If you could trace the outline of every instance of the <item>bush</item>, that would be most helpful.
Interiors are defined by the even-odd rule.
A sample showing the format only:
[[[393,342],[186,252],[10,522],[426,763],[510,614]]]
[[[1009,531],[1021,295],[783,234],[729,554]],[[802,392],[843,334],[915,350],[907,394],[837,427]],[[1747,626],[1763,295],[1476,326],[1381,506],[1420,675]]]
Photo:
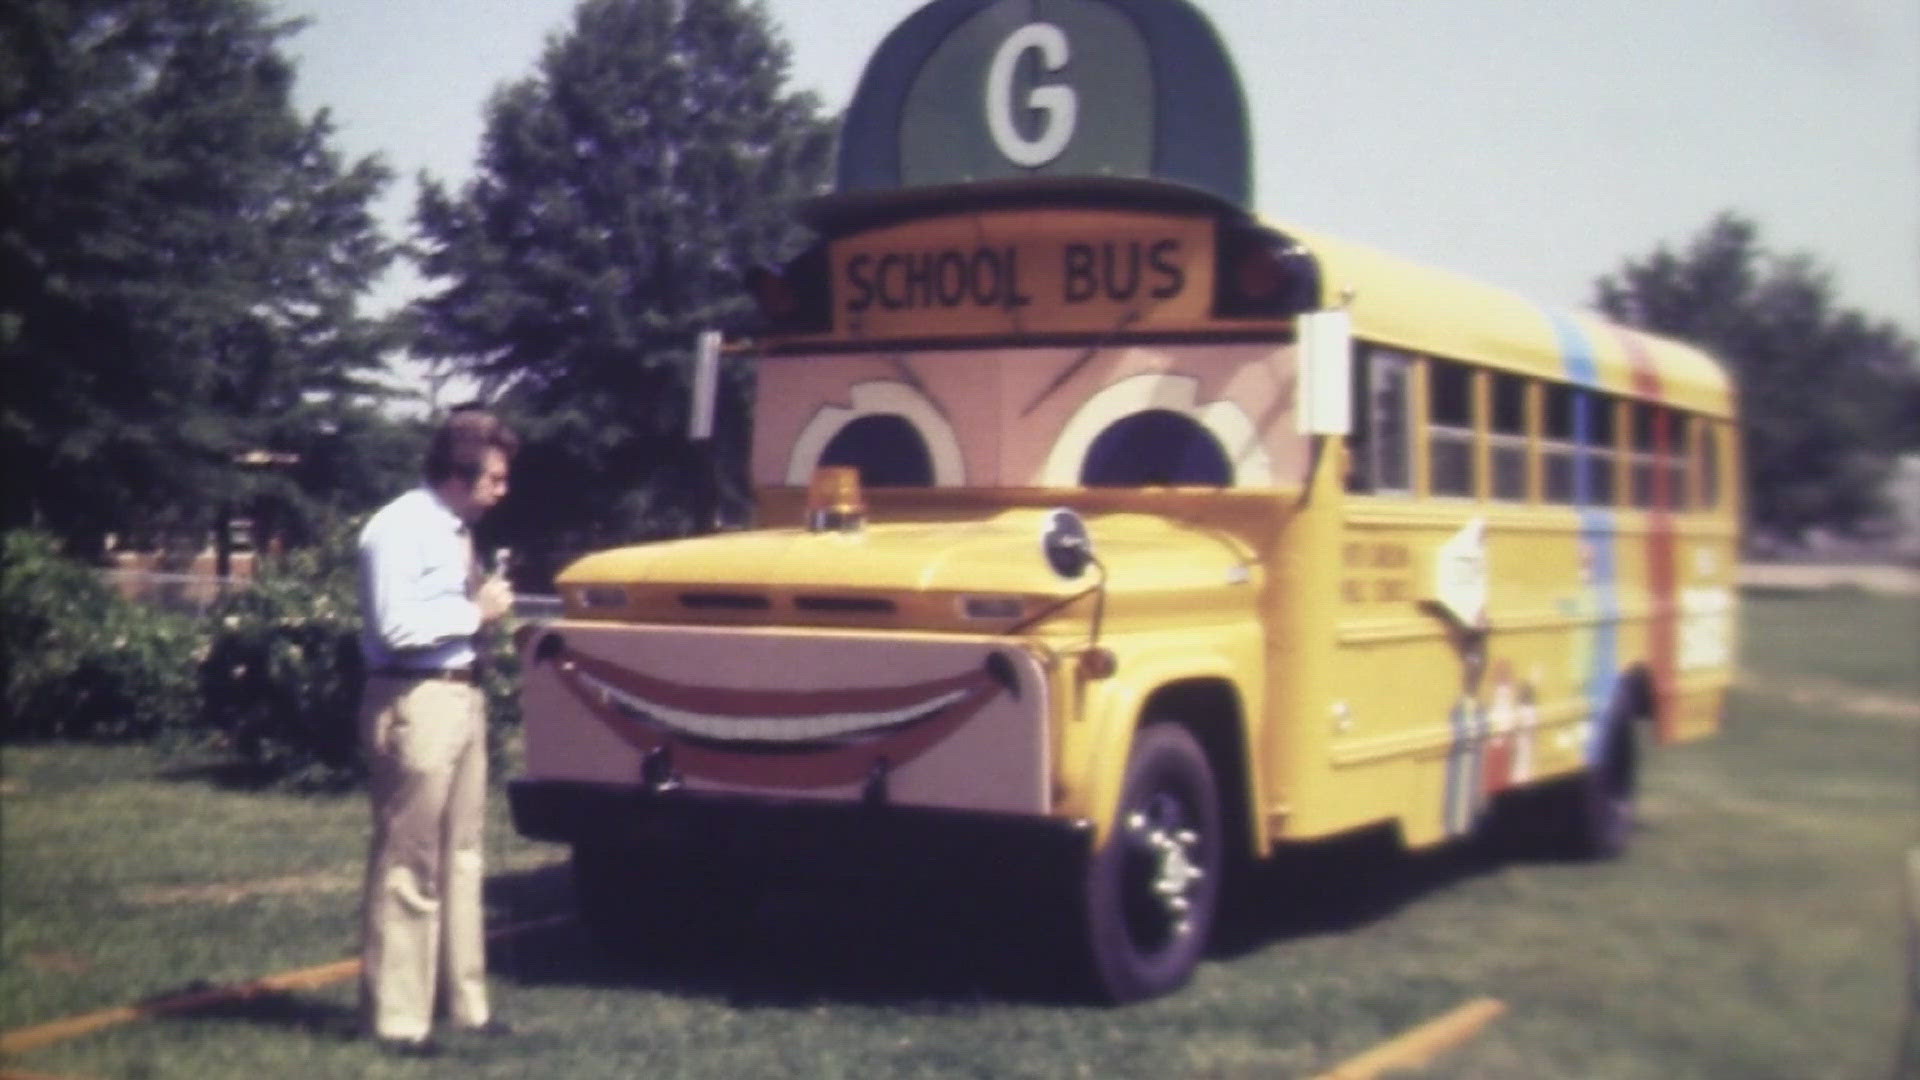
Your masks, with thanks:
[[[0,540],[0,661],[4,661],[4,740],[178,738],[208,744],[235,757],[255,780],[312,788],[341,788],[363,777],[356,723],[363,678],[354,550],[357,522],[318,547],[263,559],[253,583],[227,591],[200,620],[124,599],[92,568],[62,555],[55,539],[29,530],[7,532]],[[518,723],[517,660],[498,634],[487,679],[490,745],[497,763],[508,733]]]
[[[340,788],[358,781],[365,773],[358,745],[357,719],[365,669],[358,648],[362,622],[357,595],[355,545],[359,522],[335,531],[323,545],[264,560],[251,587],[224,597],[208,614],[210,645],[200,671],[204,722],[259,779],[312,788]],[[497,762],[506,731],[518,720],[516,663],[501,652],[487,678],[490,742]]]
[[[202,640],[191,620],[129,602],[102,581],[93,569],[63,556],[55,539],[37,532],[16,529],[0,537],[0,648],[4,661],[5,739],[146,739],[188,727],[200,709],[195,677],[195,653]]]
[[[317,547],[261,560],[251,585],[222,597],[207,613],[209,647],[199,671],[204,725],[263,780],[290,781],[300,786],[340,787],[361,775],[355,720],[363,676],[358,641],[361,623],[356,596],[350,532]]]

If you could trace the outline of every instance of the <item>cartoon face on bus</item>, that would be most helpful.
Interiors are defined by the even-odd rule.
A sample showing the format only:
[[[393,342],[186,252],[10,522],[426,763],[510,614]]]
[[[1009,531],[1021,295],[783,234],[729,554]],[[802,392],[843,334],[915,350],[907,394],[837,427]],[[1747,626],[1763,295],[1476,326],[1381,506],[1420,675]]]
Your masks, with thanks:
[[[869,487],[1066,488],[1140,486],[1269,487],[1299,480],[1306,464],[1306,441],[1294,432],[1291,413],[1292,351],[1282,345],[1136,345],[1094,352],[1081,348],[896,352],[764,363],[753,468],[756,484],[802,486],[820,466],[852,466]]]

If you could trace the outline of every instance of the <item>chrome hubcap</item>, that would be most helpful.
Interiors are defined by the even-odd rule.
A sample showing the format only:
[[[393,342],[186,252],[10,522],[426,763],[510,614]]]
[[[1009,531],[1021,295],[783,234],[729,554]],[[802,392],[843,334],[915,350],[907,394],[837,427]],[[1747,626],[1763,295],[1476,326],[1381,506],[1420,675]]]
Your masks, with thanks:
[[[1162,918],[1165,931],[1171,940],[1180,940],[1192,935],[1193,892],[1206,875],[1195,859],[1201,837],[1186,825],[1178,804],[1164,797],[1155,800],[1147,807],[1129,814],[1123,824],[1128,843],[1144,861],[1146,898]]]

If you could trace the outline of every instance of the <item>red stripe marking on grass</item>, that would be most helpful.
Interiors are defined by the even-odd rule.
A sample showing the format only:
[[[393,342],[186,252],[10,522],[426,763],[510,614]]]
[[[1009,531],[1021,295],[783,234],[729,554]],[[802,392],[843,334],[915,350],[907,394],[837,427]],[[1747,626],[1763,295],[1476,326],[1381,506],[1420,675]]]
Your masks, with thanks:
[[[271,975],[250,982],[192,992],[70,1017],[0,1034],[0,1054],[16,1054],[60,1042],[112,1026],[133,1021],[188,1012],[219,1003],[244,1000],[267,993],[299,989],[311,989],[357,976],[362,968],[360,959],[348,959]],[[571,915],[560,915],[507,925],[488,932],[487,938],[494,939],[570,921]]]
[[[1321,1075],[1315,1080],[1371,1080],[1390,1070],[1401,1070],[1425,1066],[1440,1054],[1467,1041],[1507,1009],[1503,1002],[1490,998],[1477,998],[1469,1001],[1442,1015],[1381,1044]]]

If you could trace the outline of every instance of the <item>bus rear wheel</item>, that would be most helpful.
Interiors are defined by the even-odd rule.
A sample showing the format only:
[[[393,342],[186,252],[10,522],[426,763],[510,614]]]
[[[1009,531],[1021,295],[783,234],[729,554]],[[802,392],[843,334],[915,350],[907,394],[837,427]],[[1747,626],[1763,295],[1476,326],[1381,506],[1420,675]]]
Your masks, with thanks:
[[[1635,821],[1637,754],[1633,717],[1620,715],[1612,724],[1601,757],[1581,773],[1556,785],[1550,792],[1550,817],[1556,841],[1554,854],[1566,858],[1589,861],[1610,859],[1622,855],[1629,845]]]
[[[1164,994],[1188,982],[1205,948],[1217,913],[1224,858],[1222,821],[1216,781],[1206,753],[1187,727],[1168,721],[1145,725],[1134,741],[1115,823],[1103,845],[1090,855],[1085,871],[1081,899],[1082,933],[1095,995],[1114,1003]]]

